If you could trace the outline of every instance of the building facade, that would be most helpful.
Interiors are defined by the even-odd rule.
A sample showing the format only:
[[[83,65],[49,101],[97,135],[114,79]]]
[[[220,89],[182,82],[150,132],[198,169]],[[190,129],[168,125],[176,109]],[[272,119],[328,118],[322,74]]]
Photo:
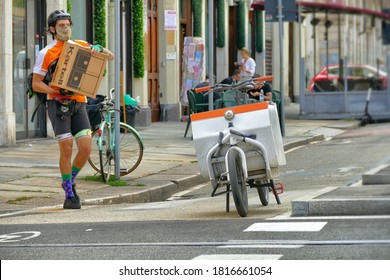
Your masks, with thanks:
[[[32,123],[31,118],[36,107],[36,100],[26,98],[26,78],[34,66],[36,53],[52,39],[45,34],[47,14],[56,9],[71,10],[73,22],[73,38],[86,40],[92,43],[96,40],[97,27],[93,20],[97,17],[96,7],[104,7],[106,46],[115,51],[115,38],[120,35],[121,94],[129,94],[134,98],[139,97],[141,111],[135,118],[135,127],[149,127],[153,121],[180,121],[189,111],[181,90],[183,82],[182,77],[183,46],[185,37],[201,36],[205,42],[205,58],[202,70],[202,79],[207,75],[211,64],[216,83],[232,74],[235,62],[241,59],[239,49],[246,46],[257,63],[256,72],[262,75],[274,75],[273,87],[279,90],[282,85],[286,101],[299,102],[301,94],[308,87],[302,76],[302,59],[304,64],[303,73],[308,81],[326,64],[337,62],[346,57],[349,62],[375,65],[379,57],[386,62],[387,47],[382,44],[382,23],[388,20],[384,13],[390,6],[390,0],[337,0],[297,1],[301,6],[301,22],[283,23],[284,34],[280,43],[278,23],[266,22],[264,14],[265,1],[247,0],[212,0],[213,12],[212,37],[209,33],[210,5],[208,0],[146,0],[120,1],[122,15],[120,19],[115,18],[115,0],[18,0],[12,1],[0,0],[1,17],[0,33],[5,40],[0,41],[0,146],[13,146],[17,140],[53,136],[44,108],[39,108]],[[99,92],[103,94],[115,85],[115,62],[110,62]],[[135,54],[141,49],[143,56],[143,69],[135,76]],[[279,45],[283,47],[283,86],[279,72],[281,63],[279,55]],[[141,35],[142,44],[134,39],[135,27]],[[115,23],[120,20],[120,34],[115,33]],[[213,61],[209,59],[210,50],[213,54]],[[208,38],[214,38],[211,46]]]

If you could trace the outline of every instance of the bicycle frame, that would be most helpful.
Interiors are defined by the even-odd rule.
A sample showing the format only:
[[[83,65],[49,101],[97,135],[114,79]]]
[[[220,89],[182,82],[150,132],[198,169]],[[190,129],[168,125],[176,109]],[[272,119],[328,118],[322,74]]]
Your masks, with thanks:
[[[108,95],[100,104],[100,112],[101,120],[98,128],[92,132],[92,136],[96,143],[97,153],[90,156],[88,161],[96,171],[102,174],[103,180],[104,182],[108,182],[111,174],[111,167],[117,164],[120,165],[120,176],[127,175],[136,169],[142,160],[144,148],[144,144],[140,135],[133,127],[122,122],[119,122],[120,134],[116,135],[116,129],[114,116],[116,112],[112,98],[113,89],[112,88]],[[115,158],[115,152],[118,147],[116,147],[116,141],[119,140],[120,152],[119,160]]]
[[[115,151],[115,128],[112,124],[114,123],[112,118],[113,118],[115,111],[115,109],[103,108],[105,109],[101,109],[102,121],[100,124],[99,129],[98,147],[99,151],[102,150],[102,144],[103,138],[102,136],[105,131],[104,130],[106,124],[108,125],[110,138],[110,150]],[[142,147],[144,150],[144,144],[138,132],[132,127],[122,122],[121,121],[120,125],[125,126],[132,131],[140,138]],[[111,102],[111,98],[113,90],[112,91],[111,89],[110,94],[109,102]],[[107,107],[112,105],[114,104],[107,104]]]
[[[245,181],[249,179],[248,173],[247,162],[247,157],[245,152],[239,147],[236,145],[240,142],[245,142],[249,144],[255,148],[261,151],[266,166],[265,170],[267,179],[271,179],[271,166],[270,168],[268,153],[264,145],[260,142],[243,135],[239,132],[231,128],[221,132],[222,138],[220,142],[215,144],[208,152],[206,156],[206,159],[209,176],[213,189],[216,190],[219,186],[221,182],[216,178],[215,173],[212,164],[222,159],[211,159],[223,145],[229,143],[230,147],[224,156],[225,166],[228,171],[227,161],[228,155],[231,151],[233,149],[238,151],[240,156],[241,163],[244,171]],[[226,172],[228,181],[230,181],[230,177],[228,172]]]

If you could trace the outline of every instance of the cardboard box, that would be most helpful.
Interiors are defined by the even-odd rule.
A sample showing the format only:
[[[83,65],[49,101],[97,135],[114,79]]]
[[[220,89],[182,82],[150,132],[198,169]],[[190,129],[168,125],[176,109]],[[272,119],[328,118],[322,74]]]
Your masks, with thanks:
[[[91,49],[77,44],[66,42],[63,48],[58,61],[57,66],[52,79],[51,84],[52,85],[89,97],[95,98],[100,85],[101,80],[103,76],[108,59],[108,55],[99,52],[96,56],[91,56]]]

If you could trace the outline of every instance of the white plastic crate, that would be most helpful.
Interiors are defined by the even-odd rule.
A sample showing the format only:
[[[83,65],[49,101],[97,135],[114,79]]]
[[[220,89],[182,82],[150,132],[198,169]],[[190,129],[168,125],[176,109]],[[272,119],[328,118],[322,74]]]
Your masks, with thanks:
[[[209,178],[206,156],[208,152],[218,141],[220,132],[228,128],[229,122],[232,122],[234,128],[245,135],[256,134],[256,140],[262,143],[265,147],[268,154],[270,167],[274,169],[286,164],[286,161],[276,105],[265,102],[251,104],[238,106],[206,112],[191,115],[192,133],[201,174],[205,178]],[[259,156],[251,157],[247,158],[248,171],[263,169],[265,168],[264,163]],[[227,110],[232,110],[235,114],[233,119],[229,121],[225,119],[224,115]],[[248,143],[240,143],[239,145],[244,151],[248,152],[253,149]],[[225,165],[222,163],[216,168],[223,170]],[[275,177],[279,174],[275,172]]]

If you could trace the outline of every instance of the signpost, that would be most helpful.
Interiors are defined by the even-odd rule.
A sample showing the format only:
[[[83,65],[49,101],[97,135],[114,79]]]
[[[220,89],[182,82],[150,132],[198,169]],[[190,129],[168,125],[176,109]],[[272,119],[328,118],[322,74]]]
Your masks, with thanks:
[[[283,138],[285,135],[285,124],[284,101],[284,92],[283,87],[284,83],[283,56],[283,21],[291,22],[296,21],[297,17],[296,8],[296,4],[295,0],[280,0],[276,1],[272,0],[265,0],[265,18],[266,22],[279,22],[279,46],[280,68],[280,82],[281,104],[281,110],[280,114],[281,118],[281,131]]]
[[[121,93],[120,86],[120,34],[120,0],[115,0],[115,35],[116,33],[115,40],[115,98],[115,120],[116,120],[114,124],[115,134],[118,137],[115,137],[115,178],[120,180],[120,136],[119,138],[120,132],[120,91]]]

